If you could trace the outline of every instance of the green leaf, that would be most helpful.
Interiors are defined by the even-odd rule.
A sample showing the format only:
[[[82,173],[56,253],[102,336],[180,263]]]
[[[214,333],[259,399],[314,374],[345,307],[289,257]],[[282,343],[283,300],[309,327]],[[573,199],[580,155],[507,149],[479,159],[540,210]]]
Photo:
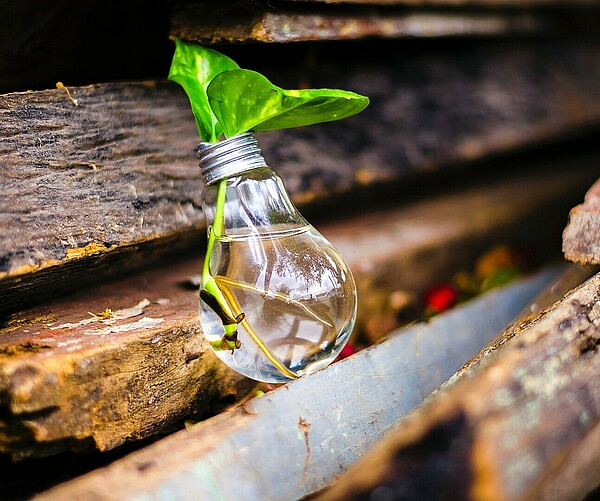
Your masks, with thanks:
[[[237,63],[219,52],[194,44],[187,43],[175,38],[175,51],[168,78],[182,86],[188,96],[196,122],[200,138],[204,141],[213,143],[218,142],[220,137],[223,133],[223,128],[211,110],[206,90],[213,78],[221,72],[238,68]]]
[[[348,91],[329,89],[285,90],[276,86],[261,74],[253,71],[240,69],[232,69],[215,75],[207,90],[208,97],[212,111],[222,126],[225,136],[230,137],[249,131],[263,131],[297,127],[343,119],[361,112],[370,102],[367,97]]]
[[[249,131],[263,131],[290,128],[343,119],[358,113],[370,103],[368,98],[349,91],[329,89],[285,90],[272,84],[267,78],[256,72],[242,69],[232,60],[216,51],[175,39],[175,52],[169,74],[169,79],[181,85],[188,95],[201,140],[213,143],[218,142],[221,136],[231,137]]]

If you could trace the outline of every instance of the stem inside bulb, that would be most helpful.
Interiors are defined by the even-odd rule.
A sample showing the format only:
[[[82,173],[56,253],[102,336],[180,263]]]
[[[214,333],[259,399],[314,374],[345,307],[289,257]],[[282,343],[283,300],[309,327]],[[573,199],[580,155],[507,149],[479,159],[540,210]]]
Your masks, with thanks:
[[[248,334],[269,361],[284,375],[290,378],[296,379],[298,376],[287,368],[271,351],[251,326],[245,317],[240,321]],[[223,293],[229,301],[235,311],[241,311],[235,298],[228,289],[224,289]]]
[[[225,332],[221,340],[213,344],[213,348],[221,350],[226,349],[234,350],[240,347],[237,337],[237,324],[241,323],[249,335],[270,362],[284,375],[289,378],[295,379],[299,376],[287,368],[270,350],[250,325],[232,294],[226,289],[222,290],[210,272],[210,262],[216,239],[223,236],[225,197],[226,199],[227,179],[219,181],[217,192],[213,225],[209,226],[207,249],[202,272],[201,297],[217,314],[223,323]],[[212,299],[206,297],[202,292],[208,294]],[[218,305],[211,305],[213,299]],[[330,324],[317,317],[319,321]],[[232,324],[231,319],[236,319]],[[313,312],[307,311],[314,316]],[[305,305],[300,305],[305,309]]]
[[[320,317],[313,311],[305,305],[283,294],[271,291],[267,291],[259,289],[251,285],[239,282],[223,276],[219,276],[215,278],[218,286],[221,283],[231,286],[232,285],[242,289],[250,290],[257,293],[262,296],[281,300],[288,304],[291,304],[303,310],[311,317],[323,324],[329,327],[334,327],[333,323]]]
[[[216,239],[222,235],[223,231],[224,209],[227,179],[223,179],[219,183],[217,190],[217,196],[215,214],[214,220],[208,231],[208,240],[205,260],[203,265],[201,287],[213,296],[223,310],[231,317],[235,317],[210,272],[210,260]]]
[[[210,271],[209,265],[215,241],[222,233],[223,229],[224,207],[225,202],[226,184],[227,180],[223,179],[219,184],[217,194],[217,200],[214,224],[209,227],[209,234],[207,246],[207,251],[202,273],[201,296],[206,303],[216,312],[223,322],[225,332],[222,338],[217,344],[212,346],[216,349],[228,349],[235,350],[241,346],[237,338],[237,325],[243,317],[243,313],[237,316],[233,314],[227,302]]]

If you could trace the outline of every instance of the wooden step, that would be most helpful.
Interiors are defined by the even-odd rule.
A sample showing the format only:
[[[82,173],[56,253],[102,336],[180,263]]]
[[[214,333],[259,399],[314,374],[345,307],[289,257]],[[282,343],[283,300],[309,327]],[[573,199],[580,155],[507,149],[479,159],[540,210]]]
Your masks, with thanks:
[[[198,140],[186,95],[175,83],[118,83],[66,89],[0,95],[0,167],[4,173],[0,217],[0,317],[82,287],[90,286],[202,245],[205,224],[200,206],[201,182],[193,150]],[[282,175],[294,200],[310,215],[323,212],[338,217],[354,207],[376,206],[412,192],[417,184],[436,184],[434,173],[454,174],[471,163],[493,155],[595,131],[600,121],[600,47],[596,42],[554,41],[471,44],[459,53],[441,49],[393,52],[388,59],[327,61],[281,75],[293,88],[303,83],[354,90],[369,95],[372,104],[358,116],[339,122],[259,135],[259,141],[268,162]]]
[[[348,359],[247,402],[243,406],[186,429],[98,470],[38,495],[39,500],[95,498],[104,500],[154,498],[168,493],[168,497],[179,499],[235,499],[239,501],[301,499],[329,484],[383,436],[390,427],[454,372],[512,319],[537,292],[557,276],[554,268],[536,277],[489,294],[429,322],[395,332],[387,340]]]
[[[54,454],[64,450],[105,450],[155,434],[192,412],[209,414],[222,397],[243,395],[243,381],[219,362],[204,342],[197,320],[197,296],[192,281],[200,270],[201,256],[147,267],[146,272],[81,291],[75,295],[13,314],[0,332],[0,450],[16,458]],[[583,195],[591,177],[596,175],[597,157],[590,157],[591,173],[583,159],[573,167],[569,158],[567,169],[553,171],[550,164],[542,171],[457,188],[406,204],[317,226],[337,246],[350,265],[357,282],[359,297],[359,313],[354,337],[374,343],[398,325],[399,319],[393,298],[402,293],[418,301],[423,290],[430,284],[449,279],[457,270],[469,270],[478,256],[493,245],[504,244],[536,254],[560,257],[560,236],[568,209]]]

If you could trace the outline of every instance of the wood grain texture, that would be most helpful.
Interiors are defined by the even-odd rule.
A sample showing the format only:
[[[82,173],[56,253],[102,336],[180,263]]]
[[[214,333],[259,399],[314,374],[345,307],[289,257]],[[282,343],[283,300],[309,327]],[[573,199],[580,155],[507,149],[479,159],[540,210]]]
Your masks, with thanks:
[[[0,166],[4,174],[0,213],[0,315],[7,315],[31,303],[129,271],[171,253],[198,247],[203,239],[204,223],[200,205],[201,182],[193,150],[198,139],[186,96],[178,86],[170,83],[108,84],[69,89],[79,106],[75,106],[63,89],[0,96]],[[362,113],[345,121],[259,135],[259,142],[268,163],[281,173],[294,200],[309,214],[319,214],[324,207],[338,215],[361,204],[368,206],[384,202],[383,194],[405,190],[441,171],[450,173],[469,162],[494,154],[594,129],[600,121],[600,45],[558,41],[508,45],[492,43],[466,47],[460,54],[441,50],[393,54],[384,60],[319,65],[281,78],[295,88],[305,78],[315,87],[347,88],[370,96],[372,104]]]
[[[600,392],[595,375],[599,369],[598,342],[600,338],[600,275],[595,275],[537,318],[475,368],[469,376],[446,385],[395,427],[386,437],[338,479],[334,485],[315,499],[323,501],[366,499],[375,491],[394,497],[406,495],[412,498],[442,498],[450,492],[452,498],[485,500],[580,499],[599,484],[597,430],[600,419]]]
[[[218,5],[202,3],[177,6],[171,17],[171,35],[205,44],[252,42],[277,43],[342,40],[356,40],[373,37],[388,38],[480,36],[505,36],[553,34],[561,31],[558,17],[539,13],[529,13],[525,11],[438,11],[408,10],[403,6],[397,9],[366,3],[339,6],[335,5],[324,6],[318,2],[283,2],[273,3],[249,2]]]
[[[3,410],[0,422],[0,450],[16,459],[32,456],[52,455],[65,450],[105,450],[161,432],[168,425],[193,412],[210,413],[220,398],[236,395],[236,386],[243,378],[230,370],[216,358],[203,339],[196,312],[197,299],[195,289],[189,285],[191,264],[171,266],[167,274],[161,269],[95,289],[69,300],[31,310],[10,322],[3,330],[0,346],[0,402]]]
[[[584,202],[576,206],[570,211],[568,223],[563,234],[563,251],[566,258],[574,262],[586,265],[595,265],[600,264],[600,179],[598,179],[586,194]]]
[[[167,261],[147,268],[145,272],[110,283],[94,286],[69,297],[12,314],[0,332],[0,451],[16,458],[51,455],[64,450],[106,450],[156,434],[189,413],[209,413],[221,398],[242,393],[241,380],[219,363],[203,341],[197,319],[197,291],[189,282],[200,272],[200,257],[188,260]],[[458,270],[468,269],[481,253],[499,242],[537,253],[560,256],[560,234],[563,218],[574,199],[583,195],[599,158],[593,157],[587,161],[594,169],[582,169],[587,163],[580,159],[576,168],[555,169],[546,163],[544,169],[517,179],[499,177],[494,183],[482,182],[395,207],[390,207],[316,226],[343,254],[355,275],[359,297],[358,318],[353,336],[374,341],[382,338],[401,323],[397,312],[391,305],[395,293],[404,292],[418,302],[422,292],[429,284],[449,279]]]
[[[366,450],[398,419],[418,403],[511,318],[556,273],[553,269],[491,293],[429,322],[417,324],[392,334],[387,340],[342,362],[288,384],[259,398],[249,400],[243,407],[224,413],[161,441],[94,472],[39,495],[37,499],[91,499],[116,500],[158,498],[166,494],[171,500],[214,499],[245,501],[300,499],[329,483]]]
[[[52,284],[61,281],[60,274],[52,279],[52,273],[60,266],[66,280],[89,284],[108,271],[103,259],[110,255],[128,255],[129,261],[143,261],[159,247],[180,246],[204,225],[199,199],[199,175],[195,166],[193,148],[197,139],[186,96],[173,84],[142,83],[138,84],[105,84],[69,90],[78,103],[76,107],[64,89],[0,96],[1,135],[0,162],[4,174],[0,224],[4,237],[0,243],[0,280],[2,292],[14,290],[3,297],[3,310],[15,309],[21,300],[47,286],[52,290]]]

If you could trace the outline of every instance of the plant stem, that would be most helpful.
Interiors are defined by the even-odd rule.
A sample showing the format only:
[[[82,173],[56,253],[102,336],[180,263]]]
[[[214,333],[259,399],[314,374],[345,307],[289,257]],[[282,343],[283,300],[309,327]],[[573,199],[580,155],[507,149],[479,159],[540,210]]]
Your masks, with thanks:
[[[289,369],[274,355],[261,338],[254,330],[245,317],[241,322],[242,326],[244,327],[248,334],[269,361],[285,376],[292,379],[297,379],[298,375]],[[231,291],[225,289],[224,292],[231,304],[233,309],[239,313],[242,313],[236,300]]]
[[[215,279],[210,272],[210,262],[216,239],[223,235],[224,221],[224,212],[227,184],[227,179],[224,179],[219,182],[217,189],[217,196],[215,206],[215,214],[213,223],[209,229],[207,248],[202,273],[201,287],[214,297],[224,311],[233,318],[235,318],[242,313],[240,308],[232,294],[226,288],[224,293],[221,289]],[[285,376],[295,380],[298,376],[284,365],[270,350],[250,325],[245,318],[241,322],[248,334],[269,361]],[[224,325],[226,335],[230,330],[235,329],[235,324],[231,325]]]
[[[212,295],[220,305],[223,310],[233,317],[233,315],[230,307],[210,272],[210,262],[214,246],[216,239],[222,236],[224,223],[224,211],[227,183],[227,179],[224,179],[219,182],[217,189],[217,197],[215,207],[215,214],[213,224],[209,227],[207,248],[203,267],[201,284],[202,288]]]

